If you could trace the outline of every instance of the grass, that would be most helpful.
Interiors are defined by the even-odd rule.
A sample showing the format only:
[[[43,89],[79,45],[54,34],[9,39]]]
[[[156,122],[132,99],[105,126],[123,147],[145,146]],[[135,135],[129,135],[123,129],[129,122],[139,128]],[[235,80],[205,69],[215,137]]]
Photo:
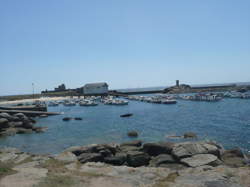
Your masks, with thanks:
[[[12,163],[6,163],[0,162],[0,179],[4,177],[5,176],[13,174],[17,173],[16,172],[16,171],[12,169],[13,165]]]
[[[154,186],[155,187],[169,187],[172,185],[169,183],[174,183],[176,179],[179,175],[178,172],[173,172],[175,173],[171,173],[166,177],[162,179],[161,179],[158,181],[157,182]]]
[[[61,175],[51,174],[49,175],[42,181],[37,185],[35,186],[38,187],[69,187],[75,185],[77,183],[75,179],[73,177],[65,175]]]

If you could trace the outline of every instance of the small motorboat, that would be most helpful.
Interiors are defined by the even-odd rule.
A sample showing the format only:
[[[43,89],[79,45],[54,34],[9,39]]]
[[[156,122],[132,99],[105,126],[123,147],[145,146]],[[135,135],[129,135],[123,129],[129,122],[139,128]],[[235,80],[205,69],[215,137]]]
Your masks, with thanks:
[[[128,113],[126,114],[120,115],[120,117],[130,117],[134,115],[132,113]]]
[[[164,104],[176,104],[178,102],[176,100],[172,100],[166,99],[167,100],[162,100],[161,103]]]

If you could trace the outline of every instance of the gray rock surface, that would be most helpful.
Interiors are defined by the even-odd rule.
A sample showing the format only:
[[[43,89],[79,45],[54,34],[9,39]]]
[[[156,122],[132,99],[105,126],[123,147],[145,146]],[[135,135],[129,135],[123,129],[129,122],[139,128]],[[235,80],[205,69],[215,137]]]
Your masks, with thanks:
[[[198,155],[194,155],[191,157],[181,159],[181,162],[186,164],[191,167],[196,167],[204,165],[208,165],[213,162],[217,160],[218,158],[215,156],[211,154],[196,154]]]

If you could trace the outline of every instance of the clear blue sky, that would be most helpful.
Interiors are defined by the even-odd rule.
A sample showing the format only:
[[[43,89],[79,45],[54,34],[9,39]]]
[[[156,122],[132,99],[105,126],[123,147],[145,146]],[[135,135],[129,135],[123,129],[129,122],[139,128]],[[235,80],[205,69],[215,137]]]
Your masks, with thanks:
[[[250,81],[250,0],[244,0],[139,0],[8,0],[0,0],[0,95],[30,93],[32,89],[31,83],[34,82],[36,92],[46,89],[52,89],[59,84],[65,83],[67,87],[74,88],[79,87],[89,82],[106,81],[113,89],[122,88],[172,85],[177,78],[186,83],[193,84],[239,82]]]

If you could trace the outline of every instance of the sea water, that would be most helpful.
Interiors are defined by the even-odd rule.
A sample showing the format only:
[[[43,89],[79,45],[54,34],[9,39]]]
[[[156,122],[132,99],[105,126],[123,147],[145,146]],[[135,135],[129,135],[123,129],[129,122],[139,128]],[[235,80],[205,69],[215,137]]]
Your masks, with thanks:
[[[127,131],[134,130],[139,133],[139,139],[145,142],[166,141],[183,141],[183,139],[173,139],[168,137],[172,135],[182,135],[186,132],[195,132],[201,140],[213,140],[222,144],[227,148],[239,147],[248,153],[250,150],[250,100],[238,99],[223,99],[222,101],[216,102],[201,102],[178,100],[177,104],[170,105],[147,103],[136,101],[130,101],[128,105],[122,106],[105,105],[101,104],[97,106],[88,107],[74,106],[67,107],[61,105],[57,107],[49,107],[47,111],[59,112],[63,112],[63,115],[50,116],[46,118],[36,118],[37,122],[36,126],[47,126],[48,130],[44,133],[20,134],[3,138],[0,139],[0,147],[7,146],[16,147],[24,151],[35,153],[58,153],[71,146],[82,145],[105,143],[118,143],[135,139],[127,138]],[[74,120],[68,121],[63,121],[63,117],[82,117],[81,121]],[[122,118],[119,116],[126,113],[133,113],[133,116],[126,118]]]

